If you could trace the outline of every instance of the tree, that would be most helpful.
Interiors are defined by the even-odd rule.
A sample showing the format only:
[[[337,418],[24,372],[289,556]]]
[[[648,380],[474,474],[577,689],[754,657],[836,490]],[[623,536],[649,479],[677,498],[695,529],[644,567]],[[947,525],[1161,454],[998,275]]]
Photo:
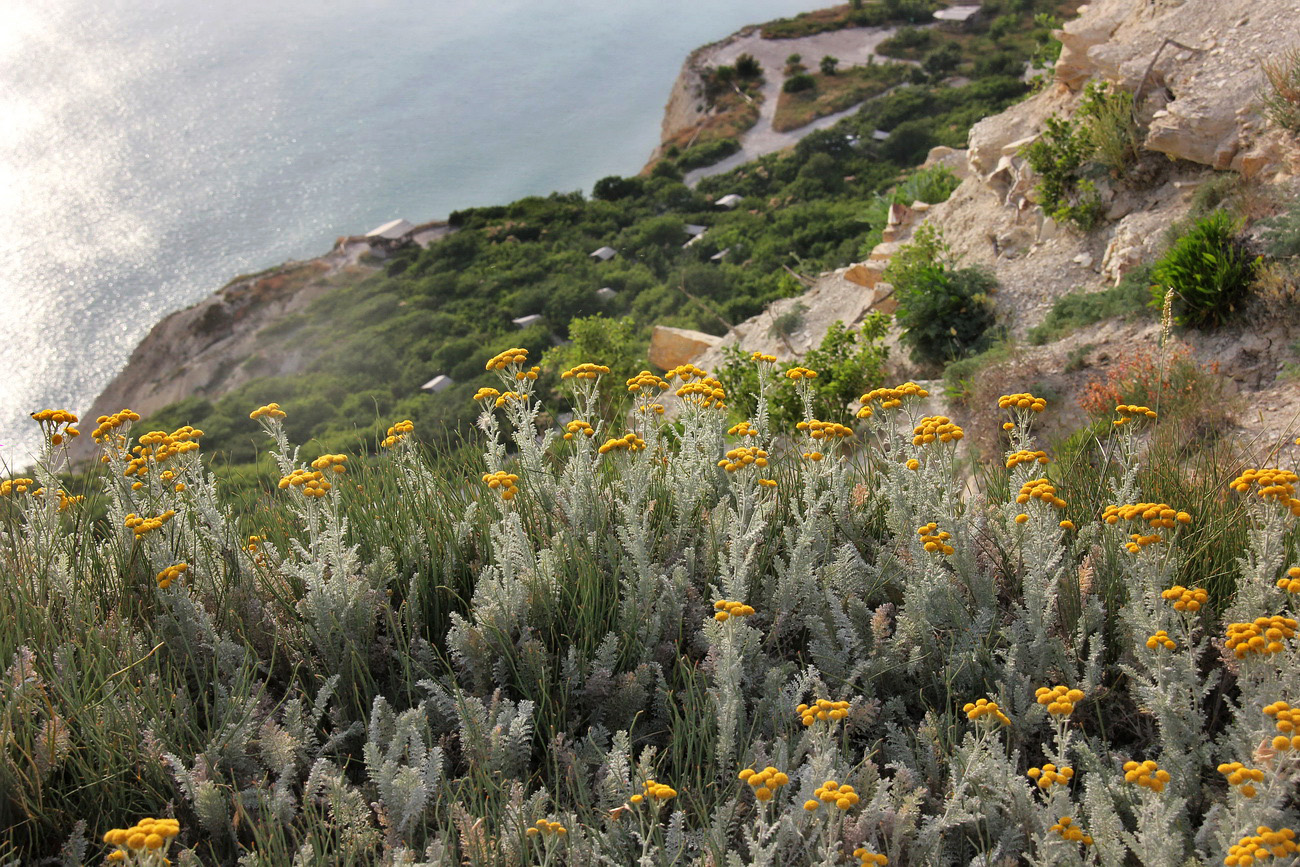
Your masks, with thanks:
[[[839,61],[836,57],[829,55],[824,55],[820,62],[820,71],[827,76],[832,76],[836,74]]]

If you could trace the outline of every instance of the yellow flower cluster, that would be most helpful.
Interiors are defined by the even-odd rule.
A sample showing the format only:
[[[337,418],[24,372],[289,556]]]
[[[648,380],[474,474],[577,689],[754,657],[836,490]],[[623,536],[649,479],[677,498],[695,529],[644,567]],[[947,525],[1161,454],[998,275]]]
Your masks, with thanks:
[[[1179,584],[1161,592],[1162,598],[1168,601],[1172,601],[1172,606],[1175,610],[1195,613],[1208,602],[1208,592],[1201,588],[1189,589]]]
[[[1058,770],[1054,764],[1046,763],[1041,768],[1031,767],[1027,772],[1027,776],[1035,781],[1038,788],[1045,791],[1050,790],[1053,785],[1067,785],[1074,776],[1074,770],[1069,767],[1062,767]]]
[[[738,436],[743,437],[747,436],[756,437],[759,431],[747,421],[743,421],[729,428],[727,433],[731,436]]]
[[[241,548],[250,554],[255,564],[261,565],[265,565],[267,561],[265,555],[260,552],[260,543],[264,540],[262,536],[256,535],[249,535],[247,544]]]
[[[767,487],[776,487],[777,485],[776,480],[768,478],[761,478],[756,481],[760,486]]]
[[[573,440],[576,435],[582,435],[588,437],[595,435],[595,429],[588,422],[580,420],[569,421],[565,428],[566,432],[562,437],[566,440]]]
[[[1225,776],[1229,785],[1236,788],[1237,792],[1248,799],[1256,796],[1257,790],[1253,784],[1263,782],[1265,776],[1263,770],[1245,767],[1241,762],[1219,764],[1217,771]]]
[[[1149,759],[1142,762],[1128,761],[1121,767],[1125,773],[1125,781],[1148,789],[1157,793],[1162,792],[1170,779],[1169,772],[1158,768],[1157,763]]]
[[[876,867],[884,867],[889,864],[889,860],[886,855],[878,853],[874,853],[864,847],[860,847],[854,850],[853,856],[859,859],[859,863],[858,867],[871,867],[872,864]]]
[[[615,450],[626,450],[630,453],[646,449],[646,444],[644,440],[631,431],[623,436],[609,439],[599,447],[598,452],[602,455]]]
[[[1093,838],[1082,831],[1079,827],[1074,825],[1071,817],[1063,816],[1048,830],[1055,833],[1068,842],[1080,842],[1087,846],[1093,845]]]
[[[300,490],[303,495],[309,498],[323,498],[332,487],[331,483],[325,479],[323,473],[319,470],[309,471],[302,469],[294,469],[290,474],[282,477],[278,483],[278,489],[285,489],[294,488]]]
[[[501,397],[501,393],[498,389],[490,387],[480,387],[471,399],[475,402],[490,402],[495,403]]]
[[[918,528],[917,532],[924,550],[931,553],[940,553],[946,556],[951,556],[955,550],[951,545],[947,544],[952,535],[945,531],[939,531],[937,523],[932,522]]]
[[[649,371],[643,370],[636,375],[626,381],[627,391],[631,393],[638,393],[644,390],[657,389],[661,391],[665,390],[670,386],[667,382]]]
[[[517,487],[518,475],[500,470],[482,475],[482,480],[490,489],[499,491],[504,501],[511,501],[517,494]]]
[[[942,443],[947,443],[959,441],[965,436],[962,428],[954,423],[946,416],[923,417],[914,429],[913,446],[920,446],[929,444],[937,440]]]
[[[1268,826],[1261,825],[1256,827],[1256,834],[1243,836],[1236,845],[1230,846],[1223,863],[1229,867],[1247,867],[1270,857],[1280,858],[1300,852],[1300,847],[1295,843],[1296,834],[1294,830],[1285,827],[1276,831]]]
[[[188,564],[181,562],[165,568],[157,574],[155,579],[157,584],[160,589],[168,589],[172,583],[180,578],[189,569]]]
[[[1176,649],[1176,642],[1169,637],[1166,630],[1159,630],[1145,641],[1145,645],[1150,649],[1154,650],[1161,647],[1171,651]]]
[[[675,391],[675,395],[685,402],[694,404],[703,408],[725,409],[725,392],[719,380],[709,377],[693,381],[688,381]]]
[[[1239,660],[1250,654],[1267,655],[1281,652],[1285,649],[1281,641],[1293,638],[1297,627],[1297,620],[1277,615],[1268,617],[1258,617],[1251,623],[1229,623],[1226,632],[1226,645]]]
[[[709,374],[696,366],[688,363],[671,369],[665,373],[664,378],[670,381],[677,377],[684,382],[689,382],[695,379],[704,379],[709,378]]]
[[[412,421],[408,419],[399,422],[389,427],[386,432],[386,438],[380,442],[381,448],[392,448],[412,434],[414,430],[414,425]]]
[[[1153,420],[1157,418],[1157,412],[1145,406],[1120,404],[1114,409],[1121,417],[1113,421],[1113,425],[1119,426],[1133,422],[1140,422],[1146,420]]]
[[[610,368],[607,366],[589,363],[582,363],[561,374],[561,380],[576,379],[596,380],[601,375],[610,373]]]
[[[1027,481],[1022,486],[1017,494],[1015,502],[1022,505],[1027,503],[1032,499],[1037,499],[1057,508],[1063,508],[1067,505],[1066,501],[1058,496],[1056,488],[1045,478],[1040,478]]]
[[[1073,712],[1075,705],[1083,700],[1085,696],[1082,690],[1068,688],[1061,685],[1050,688],[1041,687],[1036,690],[1035,695],[1038,704],[1046,706],[1048,713],[1054,716],[1062,717],[1067,716]]]
[[[30,414],[32,418],[38,422],[49,438],[52,445],[62,445],[66,440],[80,436],[79,430],[70,426],[78,422],[78,417],[69,411],[47,409]]]
[[[841,785],[836,780],[827,780],[814,791],[814,796],[822,802],[832,804],[842,811],[846,811],[856,805],[860,799],[853,787],[847,784]],[[818,800],[810,799],[804,803],[804,809],[810,812],[816,810],[820,805]]]
[[[157,856],[159,864],[167,863],[164,855],[172,839],[178,835],[180,830],[179,822],[174,819],[164,819],[144,818],[130,828],[110,830],[103,835],[103,842],[119,847],[107,856],[109,862],[120,862],[138,854],[142,856]]]
[[[1230,483],[1230,487],[1239,493],[1248,494],[1254,486],[1257,496],[1266,501],[1273,501],[1290,511],[1294,516],[1300,516],[1300,500],[1294,497],[1295,485],[1300,482],[1300,476],[1293,472],[1276,469],[1245,469],[1242,474]]]
[[[310,466],[314,469],[323,471],[330,470],[337,474],[345,473],[346,469],[347,456],[342,454],[324,454],[311,462]]]
[[[714,619],[723,623],[732,617],[745,617],[755,614],[755,609],[748,605],[740,602],[728,600],[717,600],[714,604],[715,613]]]
[[[59,499],[58,510],[63,511],[73,505],[84,502],[85,498],[84,495],[78,495],[72,496],[67,494],[66,490],[60,489],[56,492]],[[44,492],[44,488],[39,488],[33,492],[33,496],[40,497]],[[177,491],[181,490],[185,487],[178,484]]]
[[[126,527],[133,530],[135,538],[139,539],[156,529],[160,528],[174,517],[175,511],[169,509],[154,517],[144,518],[134,513],[127,514],[124,522]]]
[[[1189,513],[1176,510],[1164,503],[1138,503],[1119,506],[1115,505],[1107,506],[1103,512],[1102,519],[1111,526],[1121,520],[1143,520],[1153,529],[1172,529],[1178,524],[1188,524],[1192,520]]]
[[[998,408],[1016,410],[1017,409],[1028,410],[1037,413],[1042,413],[1046,407],[1046,400],[1027,393],[1006,394],[998,397]]]
[[[520,394],[513,391],[506,391],[497,397],[494,404],[498,409],[511,400],[523,400],[523,396]]]
[[[914,397],[919,399],[927,397],[930,392],[915,383],[910,381],[893,388],[876,388],[858,398],[863,405],[857,416],[864,419],[872,414],[871,403],[879,402],[881,410],[893,409],[901,406],[904,399]]]
[[[515,380],[521,382],[526,380],[529,381],[536,381],[539,375],[540,367],[534,366],[526,371],[520,370],[515,373]]]
[[[1019,465],[1036,462],[1045,465],[1051,461],[1043,450],[1033,451],[1025,450],[1021,449],[1013,453],[1007,457],[1006,464],[1006,469],[1012,469]]]
[[[1010,720],[1002,711],[997,703],[985,698],[981,698],[974,702],[965,704],[962,709],[970,721],[978,721],[986,717],[1003,725],[1010,725]]]
[[[768,454],[765,450],[755,447],[745,447],[733,448],[726,452],[724,459],[718,461],[718,466],[731,473],[750,465],[764,468],[768,466]]]
[[[28,492],[31,487],[35,484],[34,480],[30,478],[19,477],[0,482],[0,496],[9,496],[15,493],[20,494]]]
[[[820,421],[814,418],[808,421],[801,421],[796,424],[796,430],[803,431],[812,439],[817,440],[824,439],[832,441],[853,436],[853,429],[837,423]]]
[[[832,701],[825,699],[818,699],[812,705],[800,704],[796,707],[795,712],[805,727],[811,727],[815,722],[820,721],[831,723],[839,721],[847,716],[850,706],[848,700]]]
[[[749,767],[743,770],[738,775],[740,780],[746,782],[754,790],[754,794],[757,800],[765,802],[772,798],[775,790],[789,783],[789,776],[774,767],[769,766],[759,772]]]
[[[136,413],[129,409],[124,409],[111,415],[97,417],[97,426],[92,432],[92,438],[98,442],[110,432],[126,424],[140,420],[140,416]]]
[[[1286,701],[1278,701],[1263,707],[1262,712],[1275,720],[1275,728],[1280,734],[1274,737],[1271,743],[1274,750],[1281,752],[1292,750],[1300,750],[1300,708],[1292,708]]]
[[[1300,566],[1294,566],[1289,568],[1286,576],[1278,579],[1276,586],[1281,589],[1293,594],[1300,594]]]
[[[534,825],[526,830],[526,836],[533,837],[540,835],[557,836],[562,837],[568,833],[567,828],[558,822],[551,822],[545,819],[539,819]]]
[[[131,450],[133,456],[129,461],[123,475],[129,477],[133,475],[140,477],[147,475],[149,463],[160,464],[172,458],[199,449],[197,440],[203,436],[204,431],[185,425],[170,433],[159,431],[150,431],[139,438],[140,444]],[[134,486],[137,490],[139,485]]]
[[[811,380],[817,378],[818,375],[816,371],[806,368],[797,366],[786,371],[785,376],[792,381],[805,380]]]
[[[286,413],[282,411],[278,403],[273,402],[266,405],[260,406],[250,413],[249,418],[255,420],[265,417],[276,419],[282,419],[286,417]]]
[[[637,407],[637,411],[644,414],[652,413],[662,415],[665,411],[664,404],[654,403],[652,404],[644,405],[640,405]]]
[[[505,350],[489,359],[485,366],[487,371],[497,371],[504,370],[511,365],[521,365],[527,362],[527,350],[522,348],[511,348]]]
[[[643,784],[643,794],[633,795],[630,799],[631,803],[638,804],[647,798],[653,801],[663,802],[677,796],[677,791],[666,784],[659,783],[652,779],[647,779]]]
[[[754,351],[751,355],[751,360],[758,362],[775,363],[777,359],[772,355],[762,353],[759,351]]]

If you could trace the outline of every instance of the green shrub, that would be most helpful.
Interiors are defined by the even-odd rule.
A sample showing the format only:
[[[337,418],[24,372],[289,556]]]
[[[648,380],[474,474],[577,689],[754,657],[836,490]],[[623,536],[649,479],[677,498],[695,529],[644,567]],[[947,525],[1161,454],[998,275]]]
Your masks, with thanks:
[[[1131,317],[1141,314],[1150,314],[1150,266],[1144,266],[1131,272],[1117,285],[1099,292],[1071,291],[1057,300],[1042,323],[1030,329],[1027,336],[1031,345],[1042,345],[1062,338],[1077,328],[1117,316]]]
[[[960,185],[960,180],[952,170],[943,165],[937,165],[927,168],[919,169],[907,178],[890,198],[895,202],[909,206],[914,202],[919,201],[931,204],[936,204],[947,200],[955,189]]]
[[[1108,169],[1115,178],[1123,177],[1137,160],[1141,138],[1141,133],[1134,117],[1133,94],[1105,83],[1089,82],[1079,108],[1079,114],[1083,128],[1092,147],[1092,158]]]
[[[883,275],[893,287],[898,306],[894,317],[904,330],[901,340],[910,348],[910,355],[914,362],[944,362],[965,356],[983,347],[995,320],[994,308],[988,296],[998,286],[992,274],[980,268],[959,268],[940,232],[928,223],[917,229],[913,243],[900,248]]]
[[[1152,305],[1163,306],[1166,290],[1173,290],[1172,312],[1177,323],[1189,327],[1217,326],[1232,313],[1244,297],[1252,281],[1260,259],[1250,255],[1238,234],[1241,225],[1225,211],[1217,211],[1196,221],[1190,230],[1176,241],[1154,265],[1151,274]]]
[[[739,151],[741,146],[737,139],[729,137],[705,142],[694,145],[683,151],[676,160],[677,166],[683,170],[689,170],[700,167],[711,165]]]
[[[1286,210],[1281,214],[1265,222],[1264,227],[1264,235],[1268,254],[1276,258],[1290,258],[1300,256],[1300,197],[1292,200]]]
[[[815,79],[810,75],[806,73],[797,73],[787,78],[783,86],[784,93],[797,93],[814,89],[816,85]]]
[[[1103,214],[1099,197],[1093,184],[1080,178],[1080,171],[1095,150],[1086,128],[1071,120],[1053,116],[1046,119],[1044,132],[1033,142],[1021,149],[1020,154],[1039,178],[1035,190],[1042,211],[1058,222],[1068,222],[1085,232],[1090,231],[1099,223]]]
[[[762,77],[762,68],[758,61],[750,53],[743,53],[737,57],[734,66],[737,76],[742,79],[756,79]]]
[[[1263,96],[1267,114],[1274,123],[1292,133],[1300,135],[1300,47],[1293,47],[1263,62],[1263,70],[1269,85]]]

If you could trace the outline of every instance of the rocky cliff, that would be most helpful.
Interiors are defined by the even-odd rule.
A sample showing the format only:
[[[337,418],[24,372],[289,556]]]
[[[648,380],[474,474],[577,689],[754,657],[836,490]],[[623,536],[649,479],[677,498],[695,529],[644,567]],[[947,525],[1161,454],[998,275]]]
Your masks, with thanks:
[[[1265,85],[1260,62],[1284,34],[1295,34],[1295,0],[1102,0],[1086,6],[1057,33],[1064,47],[1051,84],[1027,100],[973,126],[966,151],[935,150],[931,158],[957,163],[964,180],[949,200],[908,221],[860,267],[874,271],[873,279],[854,286],[844,269],[822,275],[807,294],[739,325],[724,341],[796,358],[819,341],[830,321],[859,319],[889,295],[877,286],[878,271],[921,219],[933,221],[966,264],[987,266],[1000,282],[997,302],[1001,316],[1016,336],[1042,320],[1055,300],[1072,289],[1098,290],[1114,284],[1130,269],[1157,257],[1167,227],[1187,216],[1196,190],[1218,172],[1230,171],[1277,199],[1294,195],[1300,167],[1300,144],[1265,121],[1260,95]],[[1102,226],[1085,234],[1047,219],[1034,202],[1034,175],[1018,152],[1040,134],[1048,117],[1073,113],[1089,80],[1105,81],[1137,94],[1145,155],[1141,184],[1100,183],[1106,214]],[[1212,335],[1189,333],[1185,338],[1202,360],[1215,363],[1239,389],[1256,393],[1259,411],[1249,425],[1261,427],[1300,408],[1300,388],[1276,376],[1289,357],[1293,322],[1279,319],[1258,322],[1246,333],[1230,330]],[[1158,337],[1158,327],[1104,323],[1056,345],[1021,350],[1024,363],[1058,370],[1072,351],[1083,365],[1103,367]],[[804,327],[782,354],[770,332],[772,318],[802,303]],[[718,363],[722,353],[714,349],[698,363]],[[899,375],[925,374],[901,363]]]

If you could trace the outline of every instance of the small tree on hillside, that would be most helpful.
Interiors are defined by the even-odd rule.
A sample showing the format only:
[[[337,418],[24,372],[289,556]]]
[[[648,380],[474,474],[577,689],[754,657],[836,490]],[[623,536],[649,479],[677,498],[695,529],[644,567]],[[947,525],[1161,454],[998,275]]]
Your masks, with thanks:
[[[839,61],[836,57],[829,55],[824,55],[820,62],[820,71],[827,76],[832,76],[836,74]]]

